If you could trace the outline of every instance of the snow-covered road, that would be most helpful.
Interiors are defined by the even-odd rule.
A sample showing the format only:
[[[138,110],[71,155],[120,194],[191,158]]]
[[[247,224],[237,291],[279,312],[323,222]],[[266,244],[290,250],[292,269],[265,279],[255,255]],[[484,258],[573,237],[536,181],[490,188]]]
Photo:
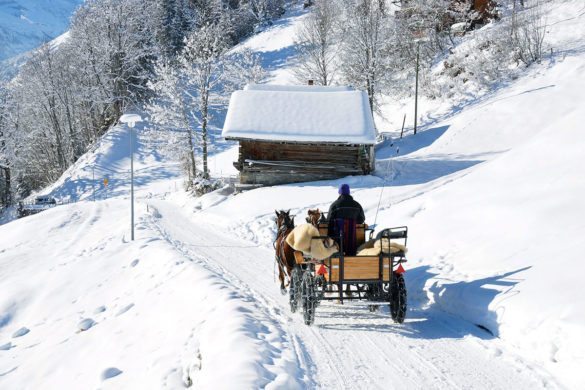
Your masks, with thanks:
[[[197,221],[197,213],[190,217],[172,202],[161,200],[148,200],[148,206],[154,216],[149,217],[148,227],[156,230],[169,244],[183,255],[210,270],[226,281],[245,299],[253,302],[259,316],[268,319],[283,340],[280,345],[295,351],[291,366],[298,366],[299,382],[300,387],[341,388],[473,388],[481,384],[482,388],[502,389],[507,388],[523,389],[556,388],[555,382],[544,372],[507,350],[503,342],[472,324],[434,309],[422,294],[426,271],[422,266],[407,272],[407,282],[412,294],[407,320],[403,325],[393,324],[387,310],[380,313],[370,313],[365,305],[325,303],[318,308],[315,326],[309,327],[304,325],[300,316],[291,314],[288,308],[287,297],[281,297],[274,274],[273,253],[264,247],[251,245],[211,226],[203,221]],[[281,350],[281,356],[292,357]]]

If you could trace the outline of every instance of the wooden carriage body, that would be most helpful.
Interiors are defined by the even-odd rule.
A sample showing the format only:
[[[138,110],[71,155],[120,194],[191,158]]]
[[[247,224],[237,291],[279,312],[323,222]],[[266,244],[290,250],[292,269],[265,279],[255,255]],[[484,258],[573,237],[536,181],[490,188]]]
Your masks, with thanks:
[[[389,286],[396,272],[395,268],[406,261],[405,254],[402,250],[391,253],[385,253],[381,251],[379,255],[361,255],[347,256],[341,251],[320,262],[314,260],[300,252],[295,253],[297,264],[303,267],[310,267],[316,276],[320,271],[326,281],[320,288],[320,300],[339,300],[340,304],[345,300],[355,300],[386,301],[388,294],[383,293],[383,286]],[[378,234],[377,239],[384,240],[398,240],[406,248],[407,238],[407,227],[397,227],[395,228],[385,229]],[[356,229],[356,238],[358,246],[366,242],[366,237],[371,238],[373,231],[365,224],[357,224]],[[319,224],[320,236],[313,239],[322,239],[327,236],[327,224]],[[321,266],[325,267],[324,271]]]

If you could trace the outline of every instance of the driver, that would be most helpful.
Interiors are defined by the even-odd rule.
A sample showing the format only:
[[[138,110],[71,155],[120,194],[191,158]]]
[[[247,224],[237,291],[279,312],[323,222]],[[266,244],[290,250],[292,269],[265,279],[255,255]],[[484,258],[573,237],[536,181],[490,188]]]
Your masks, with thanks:
[[[350,194],[350,188],[348,184],[344,183],[338,188],[339,198],[331,204],[328,214],[328,235],[334,238],[339,243],[343,245],[343,250],[346,254],[351,256],[355,255],[357,247],[356,242],[356,224],[363,224],[365,220],[365,215],[362,207]]]

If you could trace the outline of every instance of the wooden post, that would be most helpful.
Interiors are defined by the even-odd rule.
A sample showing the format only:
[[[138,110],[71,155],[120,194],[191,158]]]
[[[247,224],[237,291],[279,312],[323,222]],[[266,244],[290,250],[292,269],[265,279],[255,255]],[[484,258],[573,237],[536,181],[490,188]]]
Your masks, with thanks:
[[[406,114],[404,114],[402,127],[400,137],[401,140],[403,136],[404,127],[405,125]]]

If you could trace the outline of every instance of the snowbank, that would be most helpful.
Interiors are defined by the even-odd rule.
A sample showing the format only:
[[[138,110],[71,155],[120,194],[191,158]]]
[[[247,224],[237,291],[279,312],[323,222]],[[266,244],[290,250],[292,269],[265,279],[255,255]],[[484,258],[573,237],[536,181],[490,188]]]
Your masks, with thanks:
[[[280,383],[292,387],[299,386],[283,367],[291,364],[286,357],[277,356],[273,347],[266,341],[275,339],[269,320],[260,322],[252,303],[246,301],[227,282],[198,264],[199,260],[178,249],[161,236],[155,225],[156,217],[139,206],[138,240],[128,243],[127,201],[111,200],[106,202],[84,203],[59,207],[0,227],[1,254],[0,259],[0,353],[0,388],[153,388],[181,388],[191,384],[197,388],[258,388]]]

